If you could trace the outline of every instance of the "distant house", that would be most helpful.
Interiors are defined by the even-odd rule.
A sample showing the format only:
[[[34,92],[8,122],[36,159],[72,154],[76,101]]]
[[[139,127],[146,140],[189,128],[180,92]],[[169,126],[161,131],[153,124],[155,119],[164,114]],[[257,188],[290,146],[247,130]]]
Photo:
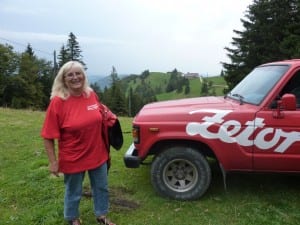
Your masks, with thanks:
[[[188,79],[191,78],[199,78],[199,73],[192,73],[188,72],[188,73],[183,74],[184,77]]]

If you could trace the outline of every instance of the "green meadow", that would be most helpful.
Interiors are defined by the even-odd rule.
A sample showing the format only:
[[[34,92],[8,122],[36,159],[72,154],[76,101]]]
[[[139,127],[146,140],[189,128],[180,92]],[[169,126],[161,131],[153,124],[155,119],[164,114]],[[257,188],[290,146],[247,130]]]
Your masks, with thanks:
[[[176,201],[164,198],[155,193],[150,182],[150,165],[145,165],[137,169],[124,168],[123,155],[131,143],[131,126],[132,118],[120,117],[125,140],[123,148],[119,151],[111,150],[112,156],[112,166],[109,172],[110,206],[110,218],[119,225],[225,225],[259,225],[263,224],[274,225],[291,225],[300,224],[300,177],[296,175],[262,174],[229,174],[227,181],[227,190],[224,189],[222,177],[214,162],[212,162],[213,174],[212,182],[208,191],[202,198],[195,201]],[[48,162],[40,135],[40,131],[45,112],[25,110],[14,110],[0,107],[0,225],[43,225],[66,224],[63,219],[63,196],[64,192],[63,177],[52,177],[48,171]],[[93,213],[92,200],[89,196],[83,196],[80,208],[83,225],[97,225]],[[85,191],[89,191],[88,178],[84,182]]]

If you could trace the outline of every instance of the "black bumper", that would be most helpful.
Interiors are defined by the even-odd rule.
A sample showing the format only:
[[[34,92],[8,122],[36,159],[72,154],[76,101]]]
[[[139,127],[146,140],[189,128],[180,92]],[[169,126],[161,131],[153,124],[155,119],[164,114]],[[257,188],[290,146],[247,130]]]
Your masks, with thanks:
[[[134,154],[136,150],[133,143],[132,143],[126,152],[124,156],[124,162],[126,167],[129,168],[138,168],[141,162],[141,159],[137,156]]]

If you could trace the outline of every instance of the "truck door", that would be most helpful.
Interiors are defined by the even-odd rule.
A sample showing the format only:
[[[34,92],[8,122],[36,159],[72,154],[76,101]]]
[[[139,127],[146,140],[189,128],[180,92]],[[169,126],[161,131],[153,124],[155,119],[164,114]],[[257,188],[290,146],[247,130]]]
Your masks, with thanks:
[[[300,171],[300,71],[296,71],[290,80],[284,86],[281,91],[278,92],[278,96],[282,96],[286,93],[291,93],[295,95],[297,100],[297,106],[296,110],[290,111],[283,109],[280,117],[276,117],[275,109],[271,107],[263,109],[257,113],[256,118],[263,118],[263,125],[261,129],[257,129],[254,135],[253,162],[253,169],[263,171],[280,171],[285,172]]]

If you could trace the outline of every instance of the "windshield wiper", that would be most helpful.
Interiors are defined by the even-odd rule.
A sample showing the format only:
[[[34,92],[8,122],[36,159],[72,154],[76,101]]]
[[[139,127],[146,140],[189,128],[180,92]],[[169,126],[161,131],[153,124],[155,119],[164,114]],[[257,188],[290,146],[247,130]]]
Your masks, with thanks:
[[[233,97],[238,97],[241,105],[244,103],[244,97],[242,95],[238,94],[234,93],[236,94],[232,94]]]

